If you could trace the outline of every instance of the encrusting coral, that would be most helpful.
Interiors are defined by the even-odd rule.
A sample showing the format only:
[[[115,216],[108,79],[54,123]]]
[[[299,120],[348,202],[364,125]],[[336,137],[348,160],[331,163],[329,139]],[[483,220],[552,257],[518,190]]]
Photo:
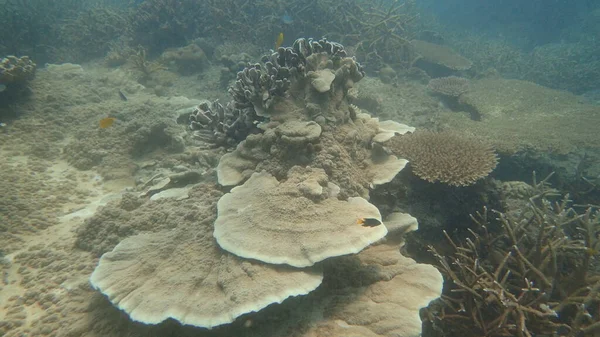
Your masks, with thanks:
[[[440,182],[455,186],[465,186],[473,184],[478,180],[486,176],[496,167],[498,159],[493,149],[485,143],[459,134],[451,131],[436,132],[432,131],[418,131],[414,133],[393,138],[388,146],[392,152],[409,160],[415,174],[421,178],[430,182]]]
[[[533,193],[526,205],[505,213],[494,212],[495,221],[487,209],[473,218],[478,227],[471,232],[471,237],[463,241],[456,241],[446,234],[453,252],[444,256],[431,247],[440,269],[448,280],[440,308],[430,307],[433,325],[452,335],[473,336],[513,336],[526,337],[546,335],[575,336],[595,336],[600,330],[600,315],[598,311],[600,280],[594,260],[598,247],[597,231],[600,224],[598,210],[593,208],[578,212],[570,206],[568,195],[556,202],[549,201],[557,194],[546,186],[547,179],[539,183],[534,180]],[[498,222],[501,228],[496,230]]]

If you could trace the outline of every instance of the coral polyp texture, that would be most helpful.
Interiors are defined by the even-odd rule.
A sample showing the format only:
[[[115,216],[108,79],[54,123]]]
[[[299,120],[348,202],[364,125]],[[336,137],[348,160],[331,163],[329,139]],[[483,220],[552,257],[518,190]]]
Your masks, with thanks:
[[[428,84],[428,89],[434,93],[450,97],[457,97],[469,90],[469,83],[468,79],[460,77],[454,76],[448,76],[439,78],[431,79]]]
[[[455,186],[465,186],[473,184],[478,180],[486,176],[496,167],[498,159],[493,149],[485,143],[451,131],[434,132],[430,131],[417,131],[417,132],[394,139],[390,145],[393,152],[408,159],[411,163],[414,173],[421,178],[430,182],[440,182]]]
[[[33,78],[35,74],[36,64],[27,56],[18,57],[14,56],[8,56],[0,59],[0,84],[22,83]]]

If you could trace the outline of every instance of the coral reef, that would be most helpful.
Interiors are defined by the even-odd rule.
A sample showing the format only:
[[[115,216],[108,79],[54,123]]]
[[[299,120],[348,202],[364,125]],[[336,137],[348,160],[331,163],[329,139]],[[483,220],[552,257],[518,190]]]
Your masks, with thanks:
[[[273,54],[263,57],[264,64],[249,65],[242,71],[238,73],[234,86],[230,88],[230,92],[235,102],[235,107],[241,109],[253,108],[256,114],[263,117],[268,116],[270,107],[276,103],[277,97],[282,97],[290,88],[292,81],[297,77],[301,78],[308,77],[313,88],[322,93],[330,90],[331,84],[335,78],[347,77],[349,81],[357,82],[365,75],[359,64],[346,57],[346,52],[340,44],[323,39],[318,41],[301,38],[296,40],[292,46],[285,48],[281,47]],[[347,88],[351,87],[352,83],[343,83]]]
[[[199,14],[198,4],[194,1],[186,0],[182,1],[176,0],[151,0],[143,2],[132,11],[129,18],[131,25],[133,42],[142,46],[146,49],[153,55],[160,54],[164,49],[186,45],[186,41],[195,32],[197,23],[203,16]]]
[[[547,179],[539,183],[534,180],[533,193],[526,205],[504,213],[495,212],[496,222],[487,209],[473,218],[478,225],[469,238],[457,241],[446,234],[452,253],[442,254],[431,248],[447,281],[439,308],[430,307],[434,326],[448,334],[468,336],[529,336],[546,335],[579,336],[597,333],[600,320],[598,311],[600,280],[593,257],[596,253],[598,243],[596,234],[599,223],[598,211],[590,208],[580,213],[571,207],[567,196],[556,202],[550,201],[554,193],[545,186]]]
[[[487,143],[449,131],[438,132],[428,131],[418,131],[414,133],[394,138],[388,146],[392,152],[409,160],[414,173],[422,179],[432,182],[440,182],[455,186],[465,186],[473,184],[478,180],[486,176],[496,167],[498,159],[493,149]]]
[[[428,89],[437,94],[450,97],[457,97],[469,90],[469,80],[465,78],[454,76],[450,76],[448,77],[444,77],[431,79],[428,84]]]
[[[347,56],[343,46],[335,42],[298,39],[291,48],[282,48],[263,59],[263,63],[251,64],[240,73],[236,84],[231,90],[233,108],[241,112],[234,117],[254,124],[258,116],[263,118],[257,126],[261,133],[249,134],[233,151],[222,156],[217,167],[217,181],[224,186],[235,186],[216,203],[217,212],[198,224],[191,218],[167,232],[155,229],[123,240],[110,252],[103,255],[91,279],[92,285],[133,318],[146,323],[158,323],[170,318],[195,326],[210,327],[232,322],[240,315],[260,310],[272,303],[278,303],[291,296],[309,293],[321,283],[321,268],[342,255],[356,254],[383,238],[388,231],[377,207],[368,202],[370,188],[389,182],[405,167],[407,161],[390,154],[381,143],[414,129],[398,123],[378,121],[347,103],[348,90],[365,75],[359,63]],[[371,312],[381,312],[392,306],[404,312],[402,322],[373,328],[389,337],[400,330],[414,336],[419,334],[418,306],[438,295],[440,277],[430,266],[419,265],[404,257],[386,279],[408,291],[415,288],[409,269],[425,278],[418,283],[420,297],[404,300],[396,296],[380,306],[378,292],[393,292],[389,284],[377,283],[387,276],[371,277],[364,297],[350,296],[353,290],[335,287],[355,303],[354,309],[375,305]],[[179,118],[189,111],[193,126],[212,141],[232,137],[223,122],[230,119],[227,108],[215,103],[203,103],[196,110],[183,109]],[[407,230],[414,227],[414,218],[398,212],[390,221]],[[155,202],[156,191],[163,191],[171,181],[165,178],[142,194]],[[215,292],[228,295],[218,299],[219,305],[201,300]],[[207,271],[190,274],[188,261]],[[187,197],[166,199],[192,203],[193,188]],[[172,285],[154,292],[161,284]],[[197,275],[205,275],[202,282],[197,282]],[[155,268],[166,270],[160,273],[154,273]],[[164,249],[176,254],[164,255]],[[385,322],[396,315],[386,315]],[[158,295],[148,297],[148,291]],[[175,258],[181,254],[189,257]]]
[[[35,74],[36,64],[27,56],[18,57],[14,56],[8,56],[0,59],[0,84],[8,85],[13,84],[21,84],[33,78]]]
[[[94,58],[104,56],[109,50],[112,43],[121,37],[130,36],[130,25],[125,14],[122,9],[114,6],[104,6],[83,10],[76,13],[76,17],[68,19],[59,25],[61,54],[64,61],[73,62],[81,62]]]
[[[295,166],[288,173],[288,180],[280,183],[269,173],[255,173],[243,184],[221,198],[218,203],[218,217],[214,225],[214,237],[222,248],[239,256],[262,261],[272,264],[286,264],[300,268],[310,266],[327,258],[359,252],[367,246],[388,234],[385,226],[366,227],[360,226],[347,226],[362,218],[382,219],[376,207],[363,198],[357,197],[342,201],[337,199],[340,188],[328,182],[327,174],[321,169],[305,169]],[[265,246],[264,238],[269,238],[270,244]]]
[[[440,114],[436,121],[441,127],[478,135],[488,140],[500,153],[511,154],[528,150],[545,151],[558,154],[566,154],[582,148],[600,148],[600,139],[597,135],[597,126],[600,122],[600,107],[580,103],[575,95],[566,92],[549,89],[527,81],[489,78],[470,82],[469,91],[459,96],[459,103],[463,106],[464,114],[452,112]]]

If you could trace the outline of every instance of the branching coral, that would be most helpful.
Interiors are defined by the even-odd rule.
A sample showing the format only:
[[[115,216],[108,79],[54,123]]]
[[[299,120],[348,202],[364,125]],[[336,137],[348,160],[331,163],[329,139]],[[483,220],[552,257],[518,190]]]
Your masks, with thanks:
[[[534,186],[535,195],[530,198],[525,209],[507,213],[490,212],[486,209],[473,218],[477,227],[465,241],[459,243],[446,234],[453,253],[446,258],[431,247],[439,268],[448,280],[441,310],[434,315],[434,325],[451,335],[478,336],[537,336],[541,335],[582,336],[600,330],[599,293],[600,277],[593,265],[593,257],[596,253],[597,245],[596,234],[600,224],[598,211],[590,208],[580,214],[570,207],[568,195],[557,202],[549,201],[554,192],[547,188],[545,180]],[[490,217],[494,213],[502,229],[498,232],[493,230],[494,224]]]
[[[497,166],[497,157],[493,149],[483,142],[449,131],[436,132],[430,131],[421,131],[394,138],[389,146],[394,153],[410,161],[415,174],[425,180],[432,182],[438,181],[456,186],[464,186],[473,184],[479,179],[488,175]]]

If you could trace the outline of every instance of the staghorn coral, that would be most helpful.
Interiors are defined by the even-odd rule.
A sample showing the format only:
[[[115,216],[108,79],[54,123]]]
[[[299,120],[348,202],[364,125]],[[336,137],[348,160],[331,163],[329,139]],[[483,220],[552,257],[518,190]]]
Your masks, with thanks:
[[[469,83],[468,79],[460,77],[454,76],[448,76],[439,78],[431,79],[428,84],[428,89],[437,94],[450,97],[457,97],[464,93],[468,91],[469,87]]]
[[[485,177],[496,167],[498,159],[493,149],[483,142],[463,136],[457,133],[449,131],[436,132],[430,131],[418,131],[414,133],[393,138],[389,147],[394,153],[410,161],[415,174],[421,178],[430,182],[440,182],[455,186],[465,186],[473,184],[479,179]]]
[[[471,232],[471,237],[461,242],[454,240],[446,233],[452,252],[443,256],[432,247],[429,248],[437,260],[439,268],[447,280],[439,309],[430,305],[429,312],[434,326],[448,335],[477,336],[512,336],[525,337],[547,335],[574,336],[591,336],[597,334],[600,327],[600,314],[597,309],[599,304],[600,279],[593,258],[598,246],[596,235],[600,224],[598,211],[590,208],[581,213],[570,207],[568,195],[556,203],[549,200],[555,193],[546,187],[546,179],[538,184],[534,178],[533,195],[524,207],[505,213],[493,212],[501,227],[500,231],[487,209],[473,218],[478,227]]]

